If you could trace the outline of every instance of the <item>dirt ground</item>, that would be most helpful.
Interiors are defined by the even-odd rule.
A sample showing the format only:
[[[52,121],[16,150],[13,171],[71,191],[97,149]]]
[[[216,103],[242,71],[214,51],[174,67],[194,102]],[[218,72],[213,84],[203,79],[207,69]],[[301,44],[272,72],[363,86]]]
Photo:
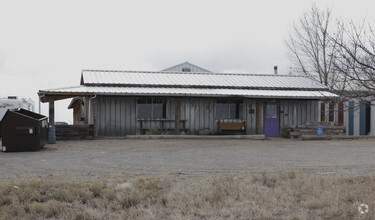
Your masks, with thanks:
[[[277,138],[270,140],[232,140],[228,139],[220,140],[173,140],[169,139],[149,140],[112,139],[84,141],[59,141],[55,144],[45,146],[43,150],[36,152],[19,152],[15,153],[5,152],[0,152],[0,174],[2,180],[11,180],[19,178],[38,178],[52,176],[57,178],[74,179],[106,178],[116,175],[128,174],[137,175],[177,175],[181,177],[197,177],[206,175],[225,174],[246,175],[256,172],[274,172],[304,169],[313,174],[341,173],[375,174],[375,139],[315,141],[302,141]]]

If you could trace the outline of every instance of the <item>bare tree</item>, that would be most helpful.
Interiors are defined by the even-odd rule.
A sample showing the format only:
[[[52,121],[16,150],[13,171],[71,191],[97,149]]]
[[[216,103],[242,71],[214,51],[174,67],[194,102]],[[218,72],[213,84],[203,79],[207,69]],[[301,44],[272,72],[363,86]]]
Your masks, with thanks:
[[[333,92],[340,95],[340,99],[332,100],[327,100],[321,104],[321,119],[326,120],[333,121],[336,102],[338,107],[339,114],[343,114],[344,109],[361,108],[365,105],[367,109],[369,102],[375,100],[375,32],[370,25],[365,22],[360,25],[356,25],[352,22],[346,22],[332,17],[332,13],[330,9],[320,10],[316,5],[312,5],[311,9],[303,14],[303,16],[293,25],[288,37],[285,42],[292,59],[295,70],[315,78],[316,80],[325,85]],[[355,100],[357,100],[355,107],[341,101]],[[329,104],[328,108],[329,114],[325,114],[327,102]],[[339,119],[339,123],[344,122]]]
[[[370,95],[374,100],[375,88],[375,33],[370,24],[364,22],[360,25],[356,25],[352,22],[347,26],[342,25],[342,29],[344,34],[342,38],[335,40],[338,46],[337,48],[336,58],[334,64],[335,68],[344,76],[348,79],[347,89],[346,87],[347,94],[358,99],[367,99]]]
[[[302,17],[293,25],[287,40],[285,42],[293,61],[294,67],[297,71],[313,77],[321,83],[327,86],[332,90],[338,91],[342,91],[345,86],[346,80],[346,75],[340,75],[336,70],[334,65],[336,57],[338,43],[342,37],[342,33],[338,27],[337,29],[337,21],[334,21],[331,16],[331,10],[327,8],[326,10],[322,11],[314,4],[309,11],[304,13]]]

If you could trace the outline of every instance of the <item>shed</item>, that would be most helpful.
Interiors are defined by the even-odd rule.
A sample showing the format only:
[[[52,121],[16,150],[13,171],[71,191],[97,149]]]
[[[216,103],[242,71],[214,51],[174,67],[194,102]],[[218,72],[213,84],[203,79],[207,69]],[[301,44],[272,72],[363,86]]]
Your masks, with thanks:
[[[68,109],[73,109],[73,121],[75,125],[84,125],[86,121],[86,111],[87,113],[85,102],[85,98],[83,97],[78,97],[73,99],[72,100],[70,104],[69,103]]]
[[[207,71],[203,72],[173,71],[166,69],[168,71],[120,71],[98,70],[83,70],[81,74],[81,84],[78,86],[54,89],[39,90],[39,95],[42,102],[49,102],[53,108],[53,102],[62,99],[76,97],[85,97],[85,104],[87,111],[87,124],[94,124],[95,134],[99,136],[115,136],[140,135],[155,132],[169,134],[196,134],[203,129],[212,134],[220,134],[223,130],[229,130],[229,133],[256,134],[265,134],[265,136],[280,136],[282,128],[286,126],[303,124],[308,121],[320,121],[320,100],[333,99],[339,97],[328,91],[327,87],[306,76],[300,76],[265,74],[212,73]]]
[[[16,110],[8,110],[5,114],[0,124],[2,132],[2,151],[35,151],[39,150],[47,143],[48,133],[48,118],[45,116],[21,108]]]

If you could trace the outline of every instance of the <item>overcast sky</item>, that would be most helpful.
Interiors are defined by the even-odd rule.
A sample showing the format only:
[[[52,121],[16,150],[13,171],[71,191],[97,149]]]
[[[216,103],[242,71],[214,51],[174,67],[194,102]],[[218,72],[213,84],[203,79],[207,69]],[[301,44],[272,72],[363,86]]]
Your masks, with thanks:
[[[280,74],[287,74],[291,65],[289,61],[284,43],[289,27],[315,2],[319,8],[331,7],[335,16],[359,21],[365,18],[369,21],[375,21],[375,0],[255,0],[226,0],[139,0],[135,1],[125,0],[88,1],[70,0],[59,1],[47,0],[27,0],[23,1],[13,0],[0,0],[0,97],[11,95],[34,99],[38,111],[38,90],[79,85],[81,69],[134,70],[161,70],[186,61],[215,72],[236,72],[272,74],[274,65],[278,65]],[[56,102],[56,121],[72,122],[72,112],[66,110],[69,100]],[[42,114],[48,115],[48,104],[42,104]]]

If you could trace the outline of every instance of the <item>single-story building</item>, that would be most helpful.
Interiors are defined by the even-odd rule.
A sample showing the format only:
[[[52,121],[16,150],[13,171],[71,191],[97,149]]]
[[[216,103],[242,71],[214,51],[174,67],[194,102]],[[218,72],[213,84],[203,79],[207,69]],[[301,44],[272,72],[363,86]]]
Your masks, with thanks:
[[[276,74],[242,74],[214,73],[186,62],[182,64],[160,71],[128,71],[82,70],[80,85],[66,88],[40,90],[38,94],[42,102],[49,102],[51,123],[54,123],[54,101],[70,98],[74,98],[69,107],[74,109],[74,123],[93,124],[96,136],[121,136],[161,132],[172,134],[196,134],[203,129],[211,134],[216,134],[234,131],[245,134],[263,134],[267,136],[280,136],[283,127],[291,125],[301,125],[308,121],[321,121],[321,100],[335,99],[339,97],[328,91],[328,88],[309,77],[305,76],[280,75]]]
[[[325,102],[321,102],[321,121],[328,121],[332,122],[336,125],[345,127],[346,135],[360,136],[366,135],[375,136],[375,95],[374,91],[369,91],[359,85],[357,85],[350,81],[350,85],[347,85],[345,91],[335,91],[336,94],[341,94],[339,99],[333,100],[326,100]],[[345,83],[349,84],[348,82]]]

